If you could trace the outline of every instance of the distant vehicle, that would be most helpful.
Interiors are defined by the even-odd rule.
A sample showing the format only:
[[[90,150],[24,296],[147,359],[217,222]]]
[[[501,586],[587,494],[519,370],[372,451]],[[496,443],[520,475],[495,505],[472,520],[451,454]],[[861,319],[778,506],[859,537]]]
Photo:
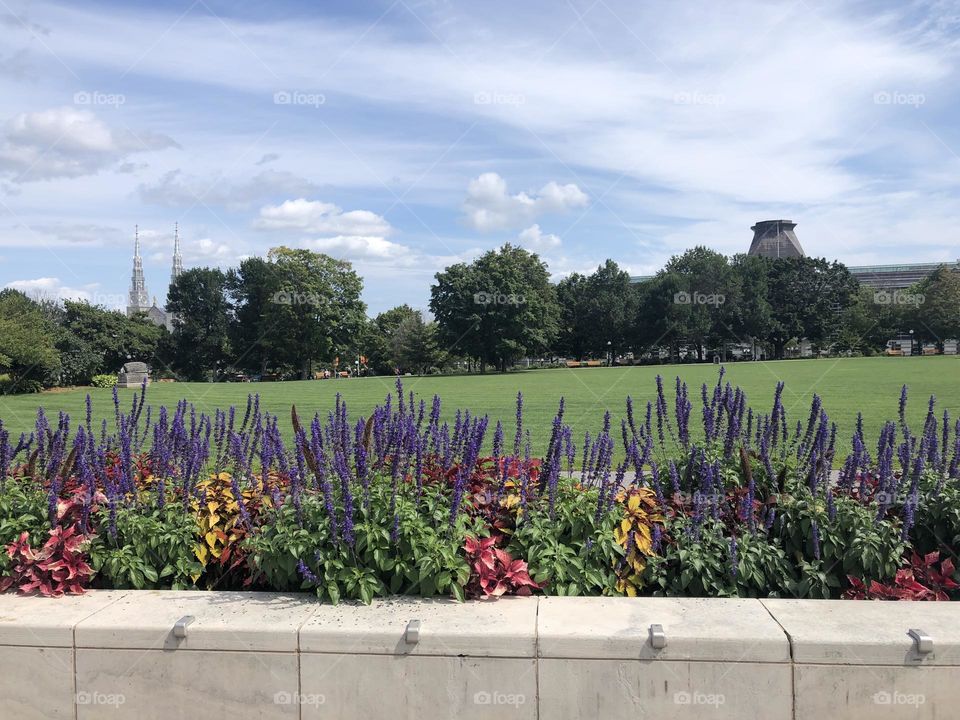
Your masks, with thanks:
[[[885,354],[889,356],[908,356],[912,355],[912,339],[892,339],[887,342]]]

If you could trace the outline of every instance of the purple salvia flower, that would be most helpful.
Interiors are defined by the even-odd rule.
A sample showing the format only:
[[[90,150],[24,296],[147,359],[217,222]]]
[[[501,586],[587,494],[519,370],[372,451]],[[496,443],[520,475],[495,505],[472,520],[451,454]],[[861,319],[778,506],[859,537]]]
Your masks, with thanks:
[[[504,433],[502,423],[498,419],[495,429],[493,441],[492,453],[495,461],[495,466],[499,466],[500,459],[503,453],[503,447]]]
[[[517,392],[516,411],[516,431],[514,441],[514,456],[519,458],[521,449],[521,441],[523,436],[522,429],[523,424],[522,420],[523,416],[523,397],[521,392]]]
[[[302,579],[311,584],[318,586],[320,585],[320,580],[309,568],[302,560],[299,560],[297,566],[298,572]]]

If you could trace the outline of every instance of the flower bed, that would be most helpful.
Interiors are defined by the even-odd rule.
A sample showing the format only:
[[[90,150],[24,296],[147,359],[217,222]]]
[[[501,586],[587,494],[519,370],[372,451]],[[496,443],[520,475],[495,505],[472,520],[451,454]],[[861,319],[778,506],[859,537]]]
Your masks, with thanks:
[[[282,438],[276,417],[262,411],[253,396],[241,416],[234,408],[206,417],[183,400],[175,409],[146,407],[146,386],[125,412],[117,399],[113,428],[93,426],[90,412],[77,426],[64,414],[53,424],[40,410],[33,434],[14,440],[0,427],[0,589],[48,595],[81,592],[84,587],[314,590],[325,602],[399,594],[492,597],[508,594],[722,596],[946,600],[957,596],[954,544],[960,536],[960,424],[936,412],[932,397],[923,429],[916,433],[905,421],[907,389],[902,390],[898,420],[887,421],[875,443],[864,437],[861,422],[852,432],[852,453],[841,464],[833,462],[837,431],[816,395],[804,420],[788,421],[779,383],[768,413],[749,408],[744,393],[724,382],[722,369],[714,387],[702,386],[698,403],[703,441],[690,438],[694,400],[678,378],[670,402],[658,377],[657,398],[638,416],[629,397],[619,428],[607,412],[596,433],[573,439],[561,399],[545,457],[532,458],[519,394],[516,427],[489,427],[488,419],[458,410],[452,427],[442,421],[439,397],[429,406],[401,386],[367,417],[352,419],[339,397],[332,413],[303,420],[293,408],[294,437]]]

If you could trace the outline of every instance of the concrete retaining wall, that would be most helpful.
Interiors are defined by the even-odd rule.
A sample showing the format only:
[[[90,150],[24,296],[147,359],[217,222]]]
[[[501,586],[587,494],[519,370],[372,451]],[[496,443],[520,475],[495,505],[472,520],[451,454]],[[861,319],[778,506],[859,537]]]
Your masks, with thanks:
[[[49,600],[0,594],[0,720],[45,718],[168,720],[175,718],[294,718],[447,720],[451,718],[610,718],[789,720],[916,718],[920,720],[954,717],[960,702],[960,604],[716,599],[608,598],[514,598],[472,603],[404,598],[376,601],[373,606],[318,605],[312,597],[259,593],[93,591],[81,596]]]

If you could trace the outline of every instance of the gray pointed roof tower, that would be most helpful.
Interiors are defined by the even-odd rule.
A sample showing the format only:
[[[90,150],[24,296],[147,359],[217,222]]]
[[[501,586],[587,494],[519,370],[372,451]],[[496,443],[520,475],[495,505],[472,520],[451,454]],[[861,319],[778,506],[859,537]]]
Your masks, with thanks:
[[[757,222],[751,229],[755,234],[747,255],[760,256],[775,259],[804,257],[805,254],[794,231],[797,223],[782,219],[780,220],[770,220]]]
[[[171,284],[182,274],[183,270],[178,227],[178,223],[175,223],[175,239],[172,263],[171,280]]]
[[[135,226],[135,250],[127,310],[129,314],[148,308],[150,306],[149,297],[146,287],[143,271],[142,260],[140,256],[140,247],[138,230],[138,226]]]

